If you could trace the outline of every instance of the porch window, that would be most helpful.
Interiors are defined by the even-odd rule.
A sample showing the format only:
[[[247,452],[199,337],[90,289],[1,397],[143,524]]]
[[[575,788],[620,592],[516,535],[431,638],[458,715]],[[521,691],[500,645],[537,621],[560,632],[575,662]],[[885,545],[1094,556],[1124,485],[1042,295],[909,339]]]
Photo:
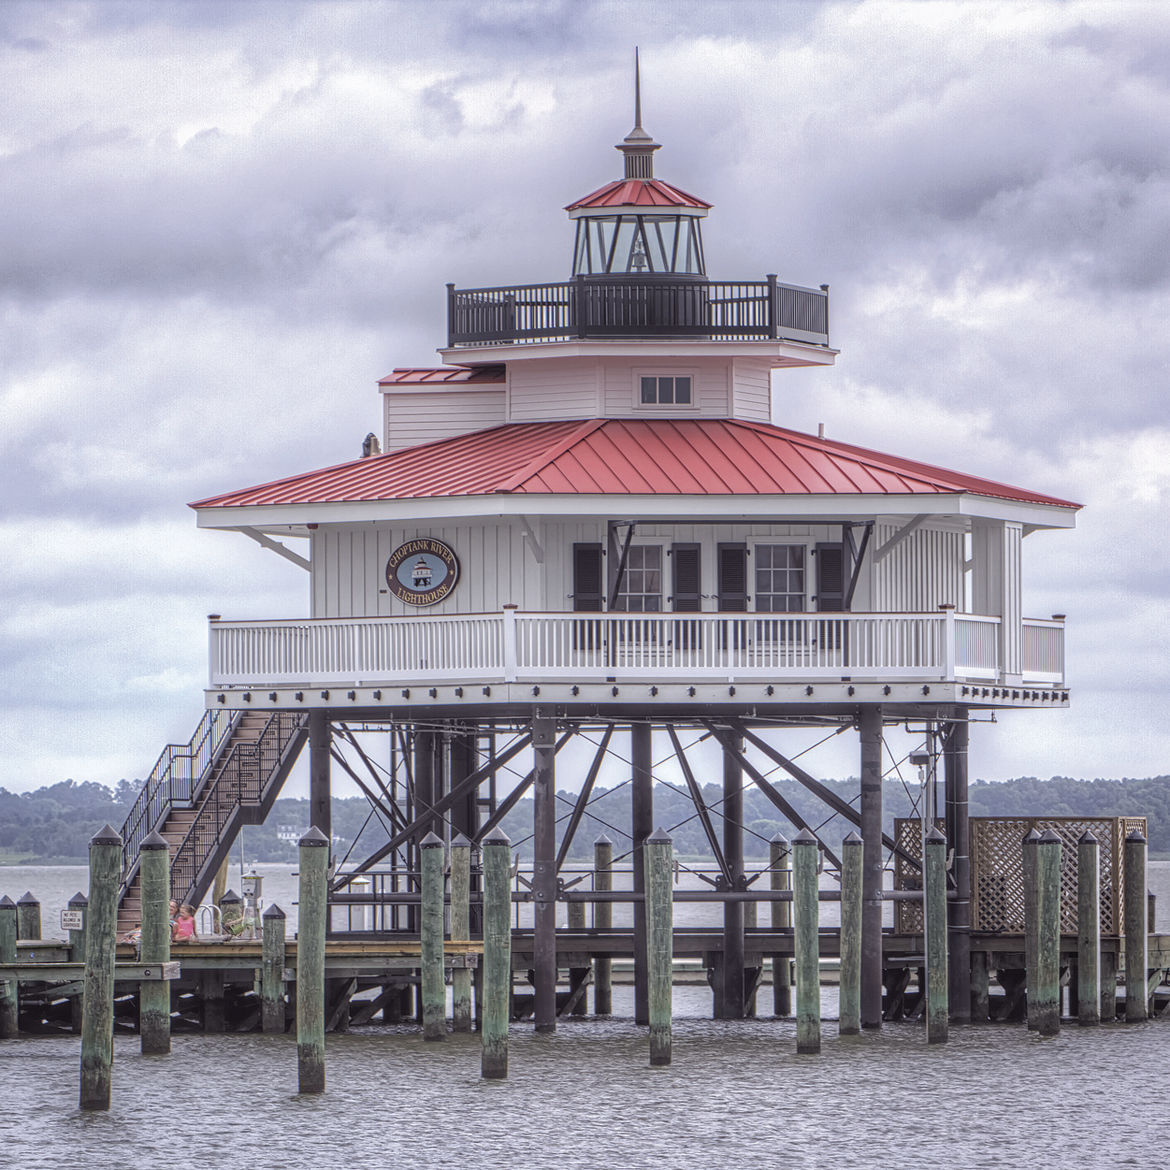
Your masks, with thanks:
[[[755,608],[757,612],[776,612],[791,613],[804,611],[806,607],[805,574],[806,550],[804,545],[786,544],[761,544],[755,546]]]
[[[633,545],[629,548],[624,572],[619,591],[617,609],[633,613],[660,612],[662,608],[662,547],[657,545]]]

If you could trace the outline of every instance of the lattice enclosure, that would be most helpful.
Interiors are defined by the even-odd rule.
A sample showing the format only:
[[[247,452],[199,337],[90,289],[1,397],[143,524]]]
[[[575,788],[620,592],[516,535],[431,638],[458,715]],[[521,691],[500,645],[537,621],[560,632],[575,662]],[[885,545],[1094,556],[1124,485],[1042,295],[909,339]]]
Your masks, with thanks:
[[[1052,830],[1061,838],[1061,932],[1077,933],[1077,846],[1081,835],[1090,830],[1099,841],[1101,930],[1103,934],[1120,934],[1124,911],[1124,839],[1134,829],[1146,834],[1145,817],[1020,817],[1016,818],[970,818],[970,846],[972,893],[972,930],[980,932],[1022,935],[1024,928],[1024,903],[1022,841],[1031,830]],[[917,861],[921,851],[918,819],[895,820],[895,838],[901,850]],[[921,933],[923,911],[918,903],[896,903],[894,928],[900,933]],[[917,866],[898,856],[895,866],[895,889],[919,889],[922,881]]]

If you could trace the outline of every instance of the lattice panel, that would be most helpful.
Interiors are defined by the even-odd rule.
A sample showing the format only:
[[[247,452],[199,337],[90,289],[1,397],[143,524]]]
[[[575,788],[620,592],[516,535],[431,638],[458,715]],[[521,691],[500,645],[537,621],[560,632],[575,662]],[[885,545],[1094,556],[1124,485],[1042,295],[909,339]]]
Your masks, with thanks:
[[[980,933],[1022,934],[1024,930],[1024,904],[1022,840],[1033,828],[1042,833],[1050,829],[1061,838],[1061,931],[1067,934],[1077,933],[1077,849],[1080,836],[1090,830],[1099,841],[1101,933],[1120,934],[1124,911],[1124,840],[1134,829],[1146,833],[1146,818],[1021,817],[1017,818],[970,818],[970,846],[972,893],[972,929]],[[917,860],[920,852],[920,831],[917,819],[902,819],[895,821],[895,838],[902,850]],[[896,930],[906,933],[922,932],[922,907],[915,903],[897,903],[895,913]],[[900,857],[895,864],[895,889],[920,889],[919,869]]]
[[[894,888],[900,890],[920,890],[922,886],[922,876],[920,868],[922,847],[919,819],[895,819],[894,826],[894,839],[899,852],[895,854]],[[921,934],[924,930],[924,912],[921,902],[899,902],[894,904],[894,929],[897,934]],[[945,833],[945,821],[941,819],[935,821],[939,830]]]

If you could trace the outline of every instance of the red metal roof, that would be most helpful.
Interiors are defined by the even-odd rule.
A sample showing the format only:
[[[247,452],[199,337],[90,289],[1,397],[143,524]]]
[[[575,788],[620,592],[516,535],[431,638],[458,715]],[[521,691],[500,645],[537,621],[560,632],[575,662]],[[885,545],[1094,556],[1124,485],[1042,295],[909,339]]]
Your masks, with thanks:
[[[504,384],[505,378],[503,366],[496,365],[472,368],[466,367],[418,367],[396,368],[387,376],[379,380],[379,386],[396,385],[412,385],[446,383]]]
[[[499,493],[602,495],[890,495],[963,493],[1072,508],[1080,505],[1025,490],[769,425],[730,419],[625,419],[511,424],[359,460],[202,500],[190,506],[204,508],[477,496]]]
[[[564,210],[569,211],[585,208],[606,208],[626,206],[655,207],[682,207],[707,210],[713,205],[660,180],[651,178],[614,180],[601,188],[567,206]]]

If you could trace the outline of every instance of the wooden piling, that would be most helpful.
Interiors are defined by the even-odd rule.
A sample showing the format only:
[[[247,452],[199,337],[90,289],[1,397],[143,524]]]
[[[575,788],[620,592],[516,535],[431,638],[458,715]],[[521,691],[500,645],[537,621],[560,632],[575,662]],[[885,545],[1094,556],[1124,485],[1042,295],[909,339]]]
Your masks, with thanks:
[[[482,841],[483,868],[484,932],[481,1076],[486,1079],[505,1079],[508,1073],[508,1031],[511,1003],[511,872],[510,840],[501,830],[497,829]]]
[[[990,967],[988,953],[981,951],[972,952],[972,972],[971,985],[972,1019],[979,1022],[987,1022],[990,1017]]]
[[[106,825],[91,839],[89,848],[90,880],[83,998],[79,1106],[86,1111],[109,1110],[113,1048],[113,1014],[117,905],[122,868],[122,838],[111,826]]]
[[[453,941],[468,941],[470,937],[470,890],[471,842],[461,832],[452,840],[450,854],[450,936]],[[453,1013],[452,1026],[454,1032],[470,1032],[472,1028],[472,969],[465,967],[457,967],[452,970]]]
[[[39,901],[29,890],[17,901],[18,921],[18,938],[25,940],[40,940],[42,936],[41,905]]]
[[[1148,1019],[1148,1002],[1147,987],[1148,973],[1147,950],[1148,943],[1147,860],[1147,840],[1140,831],[1135,830],[1127,836],[1124,846],[1124,900],[1125,968],[1125,1022],[1140,1022]]]
[[[648,990],[650,1066],[670,1065],[672,1056],[672,994],[673,972],[672,935],[672,839],[660,828],[646,838],[644,849],[647,920]]]
[[[170,885],[168,841],[159,833],[154,831],[142,841],[140,848],[140,885],[142,902],[141,941],[140,954],[142,963],[165,963],[170,960],[171,924],[169,909]],[[169,1053],[171,1049],[171,989],[169,980],[143,980],[139,986],[139,1025],[142,1055],[157,1055]]]
[[[594,977],[594,1013],[599,1016],[612,1015],[612,959],[607,956],[598,956],[593,959]],[[612,873],[613,845],[609,838],[603,834],[594,842],[594,889],[599,892],[610,892],[612,888]],[[608,902],[596,902],[593,911],[593,928],[599,933],[609,931],[612,927],[612,904]]]
[[[930,827],[925,841],[924,888],[924,909],[926,964],[926,1015],[928,1044],[947,1043],[949,1028],[949,987],[947,891],[946,859],[947,843],[945,835],[935,826]]]
[[[424,1039],[428,1041],[444,1040],[446,1036],[444,962],[444,849],[442,839],[432,832],[424,837],[420,844],[421,876],[421,933],[420,937],[421,979]]]
[[[568,913],[567,926],[570,931],[579,932],[586,930],[586,903],[578,901],[568,902]],[[572,967],[570,971],[570,985],[575,991],[589,976],[589,967]],[[588,1010],[586,996],[583,989],[571,1008],[571,1014],[576,1017],[585,1016]]]
[[[312,827],[298,840],[299,856],[296,1019],[297,1029],[298,1090],[302,1093],[323,1093],[325,1086],[325,952],[329,850],[329,838],[318,828]]]
[[[286,1015],[284,995],[284,973],[286,957],[286,915],[276,903],[266,908],[262,915],[261,1016],[261,1026],[264,1033],[282,1034],[286,1027]]]
[[[88,899],[84,893],[79,891],[68,901],[68,911],[81,914],[81,927],[68,930],[71,962],[80,963],[85,962],[85,928],[88,911]],[[71,1029],[74,1034],[80,1034],[82,1021],[82,1001],[79,995],[70,996]]]
[[[802,829],[792,841],[794,899],[793,903],[796,986],[797,1050],[800,1054],[819,1053],[821,1045],[820,1029],[819,910],[817,864],[818,848],[815,837],[806,829]]]
[[[1100,1008],[1102,1023],[1115,1023],[1117,1019],[1117,956],[1115,952],[1102,949],[1100,957]]]
[[[17,958],[18,911],[16,905],[9,896],[0,896],[0,963],[15,963]],[[0,980],[0,1039],[12,1039],[18,1035],[18,982],[14,979]]]
[[[1060,1030],[1061,988],[1060,984],[1061,842],[1059,836],[1049,828],[1041,835],[1035,847],[1036,958],[1035,962],[1036,978],[1035,997],[1029,989],[1029,1005],[1033,1004],[1036,1029],[1041,1036],[1055,1036]]]
[[[533,876],[532,881],[534,992],[534,1027],[537,1032],[555,1032],[557,1014],[556,995],[558,976],[556,930],[557,896],[555,756],[556,752],[556,724],[543,707],[533,708],[532,724],[533,766]]]
[[[1086,831],[1080,838],[1078,844],[1078,950],[1076,1011],[1079,1026],[1096,1026],[1101,1019],[1099,978],[1100,960],[1100,908],[1099,841],[1091,831]]]
[[[841,863],[840,950],[839,1003],[839,1034],[844,1035],[857,1035],[861,1029],[861,940],[863,899],[862,880],[863,842],[857,832],[850,832],[842,842]]]
[[[1039,832],[1033,827],[1023,839],[1022,848],[1022,872],[1024,891],[1024,926],[1026,1006],[1027,1026],[1031,1031],[1036,1029],[1035,1011],[1038,973],[1036,965],[1037,955],[1037,929],[1036,848],[1040,838]]]
[[[791,849],[788,841],[782,834],[776,833],[769,842],[769,861],[770,883],[772,891],[791,890]],[[773,1014],[777,1017],[787,1017],[791,1012],[791,962],[785,955],[773,954],[771,958],[773,987]],[[771,901],[771,926],[774,931],[791,928],[792,923],[791,902]]]
[[[644,895],[644,878],[643,843],[653,830],[652,728],[648,722],[636,722],[631,725],[631,785],[632,883],[635,894]],[[635,1024],[649,1025],[646,947],[647,943],[645,898],[633,902],[633,919]]]
[[[883,1002],[883,946],[882,941],[884,854],[882,831],[882,797],[883,712],[881,706],[865,705],[860,708],[860,818],[863,843],[862,1006],[862,1028],[879,1029],[882,1023]]]

